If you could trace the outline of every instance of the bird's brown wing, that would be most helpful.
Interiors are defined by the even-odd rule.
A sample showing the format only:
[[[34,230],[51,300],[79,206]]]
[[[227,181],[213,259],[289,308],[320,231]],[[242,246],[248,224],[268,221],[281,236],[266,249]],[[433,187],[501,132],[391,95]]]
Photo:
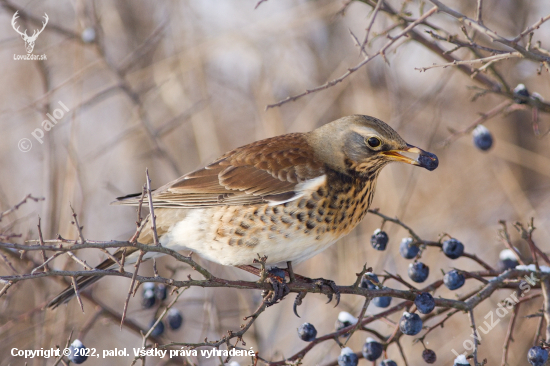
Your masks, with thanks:
[[[246,205],[270,202],[280,202],[290,200],[297,195],[296,185],[326,174],[324,164],[315,159],[313,151],[307,142],[305,135],[300,133],[294,133],[255,142],[236,149],[227,153],[214,162],[203,168],[185,175],[156,190],[152,195],[154,207],[176,207],[189,208],[225,205]],[[138,205],[139,194],[118,198],[118,204]]]

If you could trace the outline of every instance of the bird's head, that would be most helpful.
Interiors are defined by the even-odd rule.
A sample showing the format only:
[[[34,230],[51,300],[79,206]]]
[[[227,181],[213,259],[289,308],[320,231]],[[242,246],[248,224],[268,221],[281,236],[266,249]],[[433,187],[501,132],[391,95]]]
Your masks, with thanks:
[[[438,167],[438,156],[407,143],[387,124],[373,117],[360,115],[353,115],[336,120],[312,131],[308,137],[310,143],[319,159],[325,162],[333,169],[345,174],[369,177],[376,175],[382,167],[391,162],[396,161],[423,167],[431,171]]]

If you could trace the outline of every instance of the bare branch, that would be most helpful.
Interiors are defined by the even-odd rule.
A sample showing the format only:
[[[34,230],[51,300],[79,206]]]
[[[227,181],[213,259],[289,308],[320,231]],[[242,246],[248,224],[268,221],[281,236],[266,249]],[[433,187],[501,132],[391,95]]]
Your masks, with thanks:
[[[481,24],[483,24],[482,17],[483,0],[477,0],[477,6],[476,17],[476,21]]]
[[[35,197],[31,195],[33,194],[28,194],[18,203],[4,212],[0,213],[0,221],[1,221],[3,217],[8,215],[17,210],[21,206],[26,203],[29,199],[34,201],[36,202],[43,201],[46,199],[42,197]]]
[[[73,288],[74,288],[75,295],[77,299],[81,309],[82,313],[84,313],[84,308],[81,297],[80,296],[80,292],[78,287],[77,282],[74,276],[72,278],[71,276],[72,284]]]
[[[131,282],[126,299],[121,319],[120,327],[122,328],[126,314],[130,298],[132,294],[137,275],[144,253],[144,251],[140,251],[140,253],[138,259],[136,263]]]
[[[152,225],[154,244],[156,246],[160,246],[160,245],[157,232],[156,223],[156,217],[154,213],[154,210],[152,196],[150,185],[151,181],[148,173],[148,169],[146,169],[147,190],[147,194],[150,212],[150,214]]]
[[[305,92],[292,96],[273,104],[267,105],[266,110],[271,108],[278,107],[284,104],[298,99],[309,94],[329,88],[343,81],[349,76],[377,57],[378,56],[385,58],[385,53],[388,49],[391,46],[398,40],[403,37],[415,27],[420,24],[436,12],[437,8],[434,7],[419,18],[413,22],[410,23],[404,30],[394,37],[389,37],[390,41],[372,56],[368,56],[361,62],[355,66],[348,69],[348,71],[338,78],[327,82],[324,84],[315,88],[306,90]]]
[[[478,59],[468,60],[457,60],[450,63],[444,64],[435,64],[431,66],[423,67],[414,69],[423,72],[427,70],[440,67],[445,68],[451,66],[463,65],[467,65],[479,63],[487,63],[476,71],[481,71],[488,67],[494,61],[507,59],[514,58],[519,58],[524,57],[518,52],[509,52],[511,53],[506,53],[487,57]]]

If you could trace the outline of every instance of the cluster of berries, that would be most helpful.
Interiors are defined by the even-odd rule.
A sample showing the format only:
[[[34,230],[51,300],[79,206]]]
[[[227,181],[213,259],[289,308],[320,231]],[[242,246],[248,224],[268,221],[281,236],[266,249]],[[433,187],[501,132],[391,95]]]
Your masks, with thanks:
[[[404,312],[399,324],[400,329],[404,335],[417,335],[422,329],[422,321],[417,313],[412,313]],[[363,357],[370,361],[375,361],[381,357],[384,349],[383,344],[371,338],[367,338],[362,350]],[[418,311],[423,314],[427,314],[433,311],[435,307],[435,301],[431,294],[427,293],[419,293],[415,299],[415,304]],[[358,357],[350,348],[344,348],[338,359],[339,366],[356,366],[358,361]],[[309,323],[304,323],[298,329],[298,335],[303,341],[311,342],[315,340],[317,335],[317,331],[313,325]],[[357,323],[359,320],[347,312],[340,312],[336,324],[336,332]],[[362,279],[361,283],[361,287],[371,289],[380,286],[376,275],[371,273],[366,273]],[[424,360],[430,364],[436,362],[436,355],[433,350],[425,349],[422,355]],[[394,361],[388,359],[381,361],[380,366],[397,366]],[[343,337],[350,335],[346,333],[342,335]]]
[[[399,250],[402,257],[406,259],[415,259],[409,266],[408,275],[411,280],[418,283],[424,282],[428,278],[429,272],[429,267],[416,259],[421,250],[418,242],[416,244],[412,238],[404,238],[401,242]],[[399,321],[399,329],[403,334],[413,336],[421,332],[423,324],[418,313],[405,311]],[[362,354],[365,359],[373,362],[381,358],[384,351],[385,345],[371,338],[367,338],[362,350]],[[417,312],[421,314],[429,314],[435,309],[435,301],[432,295],[427,292],[418,293],[414,301]],[[464,255],[464,246],[458,239],[450,238],[442,243],[442,251],[447,257],[453,260]],[[465,282],[465,276],[461,271],[453,269],[444,274],[443,282],[449,290],[455,290],[461,288]],[[497,267],[501,272],[515,267],[519,264],[515,253],[507,249],[500,253]],[[532,366],[543,366],[548,358],[548,350],[538,346],[530,349],[528,353],[528,361]],[[338,360],[338,366],[357,366],[360,353],[355,353],[348,346],[341,350]],[[372,290],[385,288],[374,273],[366,272],[359,283],[361,288]],[[377,228],[371,238],[371,245],[378,250],[385,250],[389,241],[387,233]],[[307,342],[314,342],[317,336],[317,331],[311,323],[304,323],[298,329],[299,338]],[[346,312],[340,312],[336,324],[336,332],[357,323],[358,319]],[[391,303],[392,297],[388,296],[372,298],[373,305],[382,308],[387,308]],[[431,365],[437,361],[436,353],[430,349],[423,349],[422,356],[425,362]],[[461,355],[455,359],[454,366],[461,366],[470,365],[465,356]],[[397,366],[396,362],[388,359],[383,359],[378,366]],[[350,334],[346,333],[344,337]]]
[[[157,303],[161,303],[167,299],[167,288],[164,284],[144,283],[143,286],[141,306],[146,309],[152,308]],[[80,364],[86,361],[88,357],[84,351],[86,348],[81,341],[77,339],[69,347],[70,352],[68,358],[73,364]],[[171,330],[179,330],[183,324],[183,317],[180,311],[175,308],[170,308],[166,316],[166,320]],[[152,336],[157,337],[163,334],[165,330],[164,322],[160,320],[151,333]],[[149,328],[153,326],[156,321],[155,317],[149,325]]]
[[[409,264],[408,275],[411,280],[417,283],[422,283],[429,277],[429,267],[425,264],[415,259],[414,263]],[[451,259],[456,259],[463,255],[464,249],[464,245],[455,238],[451,238],[443,242],[442,249],[444,254]],[[402,257],[406,259],[412,259],[416,258],[420,251],[419,243],[415,243],[412,238],[404,238],[401,242],[399,250]],[[444,275],[444,284],[451,290],[455,290],[463,286],[465,282],[465,277],[460,271],[452,270]],[[385,250],[389,240],[388,234],[380,229],[376,229],[371,237],[371,243],[373,247],[378,250]],[[391,301],[391,297],[385,298],[376,298],[386,300],[378,300],[374,303],[388,304],[385,306],[376,305],[382,307],[388,307]],[[361,287],[372,289],[377,287],[371,287],[363,286]],[[377,277],[375,282],[378,282]]]
[[[156,303],[161,304],[167,297],[167,287],[161,283],[156,284],[151,282],[143,283],[142,300],[141,304],[144,309],[151,309]],[[175,330],[180,329],[183,323],[183,317],[180,311],[175,308],[170,308],[166,316],[166,320],[170,329]],[[154,337],[161,336],[165,330],[165,325],[163,320],[160,320],[150,334]],[[150,329],[156,322],[156,317],[154,317],[149,325]]]

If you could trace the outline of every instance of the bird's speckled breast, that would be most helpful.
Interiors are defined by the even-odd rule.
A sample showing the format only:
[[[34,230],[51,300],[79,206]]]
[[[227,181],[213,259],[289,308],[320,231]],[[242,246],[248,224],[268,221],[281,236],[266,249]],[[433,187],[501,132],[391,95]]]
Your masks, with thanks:
[[[347,234],[359,223],[366,213],[374,194],[376,175],[369,180],[353,179],[344,180],[329,176],[326,183],[313,192],[296,200],[273,206],[266,204],[259,206],[227,206],[194,210],[190,210],[188,217],[171,232],[172,239],[208,259],[226,265],[236,265],[251,264],[258,254],[267,256],[269,264],[291,261],[299,262],[309,258],[325,249],[341,237]]]

